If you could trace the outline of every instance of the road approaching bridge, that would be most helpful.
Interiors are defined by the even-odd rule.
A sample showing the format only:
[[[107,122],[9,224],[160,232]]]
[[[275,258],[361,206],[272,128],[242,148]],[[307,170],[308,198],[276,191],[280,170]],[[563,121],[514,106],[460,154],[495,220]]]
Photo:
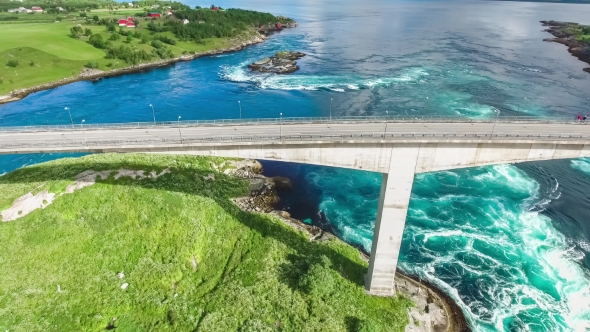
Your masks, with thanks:
[[[590,125],[561,119],[539,120],[528,118],[504,118],[498,121],[488,120],[465,120],[441,117],[407,118],[350,117],[334,119],[320,118],[261,119],[175,122],[152,124],[146,123],[22,127],[0,127],[0,154],[63,152],[123,153],[138,152],[200,155],[277,160],[366,170],[383,173],[383,179],[366,284],[367,292],[378,295],[391,295],[395,293],[394,278],[414,176],[418,173],[494,164],[585,157],[590,156]]]

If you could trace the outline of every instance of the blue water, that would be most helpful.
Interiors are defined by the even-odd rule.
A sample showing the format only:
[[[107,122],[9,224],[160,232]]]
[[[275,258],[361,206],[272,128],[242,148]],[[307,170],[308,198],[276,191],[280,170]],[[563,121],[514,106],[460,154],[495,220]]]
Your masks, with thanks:
[[[332,115],[399,114],[447,114],[489,118],[499,109],[501,115],[574,116],[587,112],[590,99],[590,75],[581,70],[587,65],[570,56],[565,46],[541,41],[551,36],[543,31],[538,20],[564,20],[590,24],[590,5],[475,1],[400,1],[370,0],[357,3],[327,0],[300,2],[247,0],[223,1],[216,5],[262,10],[296,18],[301,27],[276,34],[264,43],[239,52],[200,59],[142,73],[111,78],[94,83],[81,82],[33,94],[18,102],[0,105],[0,125],[45,124],[69,123],[69,116],[64,107],[70,107],[75,122],[97,123],[102,122],[151,121],[153,103],[157,120],[239,118],[239,100],[245,117],[308,116],[328,115],[333,98]],[[586,192],[590,185],[590,160],[581,160],[495,166],[418,175],[415,181],[400,260],[401,269],[436,283],[459,303],[476,331],[587,331],[590,320],[590,198]],[[381,178],[378,174],[317,166],[264,162],[266,173],[286,175],[294,180],[293,191],[282,194],[282,206],[298,218],[331,229],[343,239],[365,249],[370,248]],[[303,51],[309,55],[300,61],[301,71],[285,76],[252,74],[244,67],[248,63],[284,49]],[[52,159],[63,155],[0,156],[0,174],[31,163]]]

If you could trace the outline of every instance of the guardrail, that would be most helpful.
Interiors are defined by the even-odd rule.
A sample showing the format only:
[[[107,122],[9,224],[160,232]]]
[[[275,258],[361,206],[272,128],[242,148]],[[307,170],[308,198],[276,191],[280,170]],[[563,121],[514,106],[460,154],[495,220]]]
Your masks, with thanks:
[[[507,134],[472,133],[460,134],[436,133],[416,133],[400,134],[366,133],[364,134],[330,135],[262,135],[240,136],[226,136],[199,138],[158,139],[146,140],[103,140],[81,141],[55,142],[23,143],[4,143],[0,142],[0,150],[4,149],[11,150],[21,148],[33,148],[37,147],[44,148],[77,147],[106,147],[135,145],[148,146],[177,145],[185,145],[201,143],[223,143],[230,142],[234,143],[247,142],[257,143],[264,142],[268,142],[331,141],[347,141],[354,140],[358,141],[421,140],[430,138],[451,139],[461,139],[470,140],[474,139],[497,140],[505,139],[566,140],[590,140],[590,135],[529,135]]]
[[[334,117],[307,117],[261,118],[228,119],[208,120],[195,120],[151,122],[108,123],[96,124],[43,125],[25,126],[10,126],[0,127],[0,132],[50,131],[77,130],[120,129],[171,127],[221,126],[226,125],[249,125],[272,124],[298,124],[321,123],[364,123],[373,122],[406,123],[427,122],[432,123],[436,122],[453,123],[490,123],[494,122],[503,123],[537,123],[541,124],[554,123],[571,123],[590,124],[590,121],[583,121],[579,122],[575,119],[570,117],[563,117],[541,118],[530,116],[512,116],[493,118],[467,118],[459,116],[444,116],[434,115],[412,116],[399,116],[356,116]]]

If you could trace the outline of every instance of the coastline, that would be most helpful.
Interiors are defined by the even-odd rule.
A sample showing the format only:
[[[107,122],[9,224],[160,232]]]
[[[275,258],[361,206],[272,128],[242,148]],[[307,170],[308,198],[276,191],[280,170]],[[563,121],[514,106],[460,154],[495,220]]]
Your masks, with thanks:
[[[542,25],[549,28],[544,30],[550,33],[556,38],[546,38],[542,41],[550,42],[554,42],[568,46],[568,52],[583,62],[590,64],[590,42],[581,42],[575,39],[573,35],[564,31],[564,28],[573,25],[577,26],[577,23],[567,22],[562,22],[550,20],[551,21],[540,21]],[[584,68],[582,70],[590,74],[590,67]]]
[[[244,41],[234,41],[232,45],[226,48],[209,50],[204,52],[197,52],[179,56],[179,57],[134,65],[128,67],[110,70],[106,71],[85,69],[78,75],[39,85],[27,88],[14,90],[5,95],[0,95],[0,104],[3,104],[20,100],[35,92],[52,89],[61,86],[81,81],[91,81],[104,78],[147,71],[155,68],[168,66],[179,62],[190,61],[202,57],[227,53],[239,51],[249,46],[261,43],[265,41],[267,36],[256,31],[256,35]]]
[[[451,297],[431,282],[421,279],[417,276],[405,273],[398,268],[396,272],[395,283],[396,292],[412,300],[417,306],[408,311],[409,323],[406,327],[405,332],[425,332],[429,331],[444,332],[469,332],[471,328],[461,308]],[[338,237],[332,233],[314,225],[307,224],[297,219],[292,218],[288,212],[274,209],[275,205],[279,201],[278,191],[291,189],[292,185],[290,179],[281,176],[269,177],[263,175],[263,167],[257,160],[244,159],[234,163],[235,169],[229,174],[236,177],[250,180],[250,195],[234,199],[234,203],[243,211],[273,215],[289,226],[297,230],[308,234],[310,241],[327,241]],[[357,246],[353,246],[358,252],[361,259],[368,263],[371,254]]]

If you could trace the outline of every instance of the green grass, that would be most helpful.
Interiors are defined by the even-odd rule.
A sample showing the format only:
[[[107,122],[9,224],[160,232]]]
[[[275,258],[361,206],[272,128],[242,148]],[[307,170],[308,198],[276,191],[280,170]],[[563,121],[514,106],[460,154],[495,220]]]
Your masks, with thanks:
[[[411,301],[401,298],[380,298],[366,295],[362,286],[367,267],[355,249],[338,240],[311,243],[307,237],[271,216],[242,212],[229,199],[247,193],[247,182],[211,170],[211,161],[219,165],[223,160],[199,157],[112,154],[60,160],[24,168],[0,177],[0,209],[10,206],[14,199],[30,191],[63,192],[75,175],[87,170],[115,170],[123,168],[158,172],[170,166],[172,172],[155,180],[114,179],[113,174],[108,179],[70,194],[59,197],[48,207],[11,222],[0,223],[0,267],[0,331],[100,331],[112,324],[119,331],[350,331],[372,328],[376,331],[402,331],[408,322],[406,311]],[[216,172],[215,181],[206,181],[203,176]],[[199,264],[195,272],[191,264],[193,257]],[[119,287],[125,282],[130,283],[126,291]],[[120,271],[125,274],[123,281],[116,276]]]
[[[79,39],[70,37],[70,28],[80,23],[83,29],[90,28],[92,32],[101,34],[106,41],[110,36],[105,26],[97,25],[88,23],[76,13],[67,15],[45,14],[18,14],[19,20],[15,21],[0,21],[0,80],[0,96],[14,90],[30,87],[78,75],[88,62],[98,62],[98,68],[103,71],[126,67],[132,65],[119,59],[105,59],[105,52],[92,46],[86,42],[87,36]],[[230,46],[231,40],[224,38],[205,39],[203,44],[177,41],[176,45],[165,45],[173,52],[175,56],[179,56],[185,52],[203,52],[214,49],[226,48]],[[112,13],[105,9],[88,12],[89,17],[96,15],[102,18],[119,18],[143,11],[140,9],[130,9],[122,10]],[[115,46],[123,44],[132,46],[136,49],[143,49],[150,52],[153,48],[148,44],[140,44],[140,39],[134,39],[129,45],[125,40],[126,36],[122,36],[121,41],[109,41]],[[139,31],[147,35],[152,35],[143,26],[147,25],[146,21],[142,21],[137,29],[127,29],[134,31]],[[9,60],[18,60],[19,66],[13,68],[6,65]],[[160,34],[176,39],[172,33],[165,32]],[[12,13],[0,13],[0,17],[17,15]],[[61,22],[54,22],[57,16],[63,17]],[[249,37],[252,32],[244,32],[243,37]],[[150,61],[160,60],[155,58]],[[32,61],[33,66],[29,65]]]

